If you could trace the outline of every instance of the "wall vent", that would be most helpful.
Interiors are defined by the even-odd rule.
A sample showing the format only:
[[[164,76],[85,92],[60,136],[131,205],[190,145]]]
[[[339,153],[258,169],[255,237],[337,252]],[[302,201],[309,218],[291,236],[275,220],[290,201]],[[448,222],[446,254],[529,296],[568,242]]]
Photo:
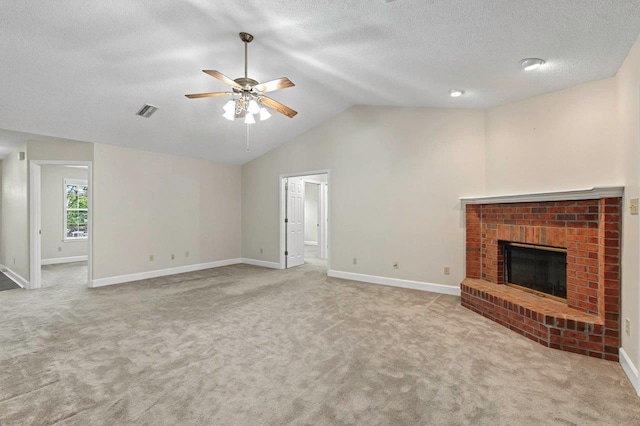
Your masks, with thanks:
[[[137,112],[137,115],[147,118],[148,118],[159,108],[157,107],[152,105],[146,104]]]

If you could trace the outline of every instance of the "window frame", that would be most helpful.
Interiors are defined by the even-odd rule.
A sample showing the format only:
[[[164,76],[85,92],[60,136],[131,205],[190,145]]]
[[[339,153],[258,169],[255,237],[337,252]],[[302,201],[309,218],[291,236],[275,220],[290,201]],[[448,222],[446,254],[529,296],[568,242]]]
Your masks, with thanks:
[[[67,220],[67,214],[69,211],[86,212],[87,214],[87,228],[88,226],[88,213],[89,208],[76,208],[69,209],[67,205],[67,186],[71,185],[78,186],[83,186],[87,187],[87,195],[89,190],[88,180],[84,179],[72,179],[65,178],[63,181],[63,229],[63,242],[80,242],[88,240],[88,234],[83,237],[71,237],[67,236],[68,223]],[[87,197],[88,200],[88,194]]]

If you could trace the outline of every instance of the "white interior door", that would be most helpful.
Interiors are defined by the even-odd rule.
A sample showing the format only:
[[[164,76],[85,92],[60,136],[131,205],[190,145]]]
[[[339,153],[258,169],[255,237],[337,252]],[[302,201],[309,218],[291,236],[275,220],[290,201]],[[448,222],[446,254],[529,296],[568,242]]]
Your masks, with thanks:
[[[303,178],[299,177],[287,178],[286,192],[287,190],[287,215],[286,219],[287,229],[287,268],[298,266],[304,264],[304,203],[305,199],[304,182]]]

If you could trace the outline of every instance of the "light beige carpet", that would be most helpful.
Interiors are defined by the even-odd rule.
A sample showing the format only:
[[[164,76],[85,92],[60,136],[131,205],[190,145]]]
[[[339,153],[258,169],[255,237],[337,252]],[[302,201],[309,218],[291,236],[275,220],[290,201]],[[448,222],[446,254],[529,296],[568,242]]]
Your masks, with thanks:
[[[36,291],[0,291],[0,422],[3,426],[36,424],[93,425],[139,424],[147,425],[277,425],[282,424],[447,425],[640,425],[640,401],[618,364],[545,348],[461,307],[456,297],[326,278],[322,264],[308,264],[286,272],[239,265],[91,290],[75,286],[52,287]]]
[[[42,287],[77,286],[87,286],[88,278],[88,263],[86,260],[81,262],[77,262],[57,264],[47,265],[42,265],[41,270],[41,279]]]

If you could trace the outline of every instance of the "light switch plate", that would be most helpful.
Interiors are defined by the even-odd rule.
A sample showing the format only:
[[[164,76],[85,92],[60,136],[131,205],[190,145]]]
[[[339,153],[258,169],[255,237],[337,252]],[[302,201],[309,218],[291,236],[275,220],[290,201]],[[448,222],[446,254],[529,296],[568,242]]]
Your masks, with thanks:
[[[629,204],[630,214],[633,215],[638,215],[638,198],[633,198],[629,200]]]

